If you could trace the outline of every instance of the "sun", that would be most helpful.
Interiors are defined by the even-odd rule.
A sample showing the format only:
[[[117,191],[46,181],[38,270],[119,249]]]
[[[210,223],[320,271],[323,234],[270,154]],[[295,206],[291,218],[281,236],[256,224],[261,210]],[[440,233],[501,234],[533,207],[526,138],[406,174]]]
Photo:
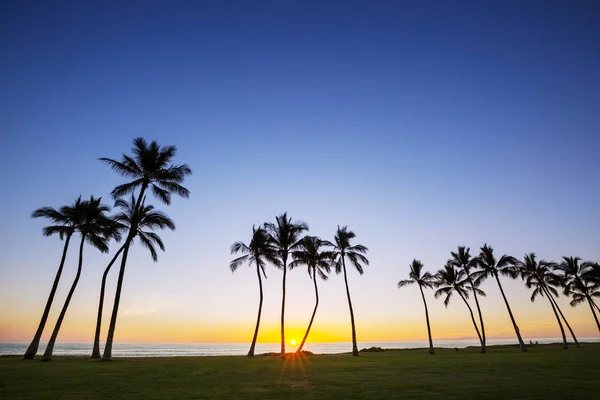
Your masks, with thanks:
[[[296,341],[295,339],[291,339],[290,343],[291,343],[292,346],[295,346],[297,342]]]

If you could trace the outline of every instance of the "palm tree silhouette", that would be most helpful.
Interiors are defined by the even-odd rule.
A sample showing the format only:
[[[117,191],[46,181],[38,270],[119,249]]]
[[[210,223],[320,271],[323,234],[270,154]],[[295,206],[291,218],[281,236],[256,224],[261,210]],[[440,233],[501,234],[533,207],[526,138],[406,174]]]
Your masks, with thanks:
[[[235,272],[239,266],[246,262],[251,266],[252,262],[256,264],[260,296],[258,313],[256,325],[250,349],[247,355],[249,357],[254,356],[255,347],[260,324],[263,300],[263,289],[262,284],[261,271],[266,280],[265,264],[267,260],[278,267],[280,262],[277,256],[277,252],[270,240],[268,234],[265,229],[261,227],[257,228],[253,227],[253,233],[249,246],[240,241],[234,243],[231,247],[231,254],[241,253],[243,255],[231,261],[230,266],[231,271]]]
[[[155,243],[163,252],[165,250],[164,245],[160,237],[151,230],[158,229],[166,229],[175,230],[175,224],[170,218],[160,211],[155,211],[153,205],[145,205],[145,197],[142,201],[139,208],[135,209],[136,200],[133,193],[129,202],[123,199],[119,199],[115,202],[114,207],[123,210],[117,214],[113,218],[115,229],[126,232],[130,230],[134,221],[138,221],[136,225],[136,230],[130,243],[133,244],[135,238],[139,237],[141,244],[150,251],[152,259],[155,263],[159,258],[154,247]],[[91,358],[100,358],[100,338],[102,319],[102,315],[106,283],[107,276],[113,265],[126,246],[124,245],[117,251],[104,271],[102,279],[96,325],[92,355]]]
[[[530,299],[533,303],[537,296],[547,297],[557,320],[561,333],[563,341],[563,348],[567,349],[568,345],[564,329],[559,316],[560,309],[552,296],[559,296],[555,287],[558,280],[556,275],[552,273],[551,263],[542,260],[538,262],[535,253],[531,253],[524,256],[524,260],[516,263],[516,266],[519,270],[521,277],[525,282],[527,288],[534,289]],[[573,337],[578,347],[579,346],[572,331],[571,332]],[[566,322],[563,315],[563,320]]]
[[[355,233],[348,230],[347,225],[341,228],[338,226],[334,239],[335,243],[325,241],[324,245],[333,247],[335,269],[338,274],[343,271],[345,284],[351,319],[352,335],[353,348],[352,351],[353,356],[359,356],[357,344],[354,315],[347,278],[347,274],[345,260],[347,257],[350,262],[362,276],[363,272],[363,263],[365,266],[369,265],[369,261],[364,255],[369,249],[362,245],[351,245],[350,241],[356,237]]]
[[[51,361],[54,346],[69,305],[79,280],[81,273],[83,261],[83,248],[86,241],[104,253],[108,252],[108,248],[107,243],[112,236],[120,241],[120,234],[118,230],[114,228],[113,222],[105,213],[111,210],[108,206],[101,204],[101,198],[95,199],[92,195],[89,201],[78,201],[79,206],[76,211],[79,221],[77,228],[81,235],[81,240],[79,250],[79,259],[77,272],[55,326],[41,361]]]
[[[508,311],[514,329],[521,349],[521,351],[528,351],[523,340],[502,286],[499,276],[500,274],[511,277],[513,279],[518,278],[518,268],[514,266],[518,261],[512,256],[502,255],[499,260],[496,260],[491,247],[484,243],[484,246],[480,248],[480,255],[475,259],[476,265],[481,269],[473,274],[479,282],[488,277],[494,277],[497,283]]]
[[[435,285],[437,289],[434,294],[435,298],[445,295],[444,304],[447,308],[451,298],[454,293],[458,294],[466,305],[468,309],[474,326],[482,347],[482,353],[484,353],[484,344],[483,339],[477,324],[471,307],[467,300],[469,296],[469,290],[482,296],[486,296],[484,292],[476,287],[471,286],[471,280],[467,277],[467,273],[462,269],[458,269],[450,259],[443,269],[439,270],[435,276],[436,280]]]
[[[409,266],[409,280],[402,280],[398,282],[398,288],[417,283],[419,287],[424,305],[427,327],[429,343],[429,354],[435,354],[432,338],[427,303],[424,295],[423,288],[432,288],[435,282],[435,277],[428,272],[423,272],[423,263],[415,258]]]
[[[64,265],[71,237],[80,224],[82,208],[81,196],[70,206],[64,206],[57,210],[51,207],[43,207],[34,211],[31,216],[33,218],[48,218],[54,224],[43,228],[43,235],[48,237],[58,233],[61,240],[65,239],[61,260],[53,284],[52,288],[42,315],[42,317],[32,341],[28,347],[24,355],[24,359],[33,359],[38,351],[39,344],[51,307],[60,279]]]
[[[301,240],[299,248],[291,253],[294,260],[290,264],[290,269],[302,266],[308,267],[308,274],[313,280],[315,291],[315,306],[306,332],[296,352],[298,354],[300,354],[308,336],[319,304],[319,297],[317,283],[317,274],[324,280],[328,279],[327,275],[330,271],[333,264],[333,259],[334,255],[332,251],[326,251],[320,250],[325,246],[325,242],[318,237],[310,236],[306,236]]]
[[[457,252],[451,252],[452,259],[450,260],[454,266],[464,271],[467,280],[472,288],[479,286],[479,283],[473,282],[471,270],[477,265],[475,261],[470,254],[470,248],[463,246],[459,246]],[[486,341],[485,328],[481,310],[477,295],[478,295],[477,291],[473,291],[473,295],[475,302],[481,327],[482,345],[481,353],[486,353]]]
[[[121,175],[132,180],[113,189],[111,193],[115,199],[127,194],[132,193],[139,187],[140,191],[134,209],[139,209],[146,190],[150,189],[157,198],[167,205],[171,203],[171,194],[174,193],[185,198],[189,197],[189,190],[181,185],[187,175],[193,173],[187,164],[177,165],[170,164],[177,151],[175,146],[160,146],[154,140],[149,146],[145,139],[139,137],[133,140],[133,157],[124,154],[121,162],[108,158],[100,158],[101,161],[105,162],[115,171]],[[137,232],[137,225],[139,221],[133,220],[130,227],[129,232],[124,244],[115,297],[104,353],[102,359],[108,362],[112,357],[112,348],[122,288],[124,273],[130,245]]]
[[[588,261],[584,263],[586,269],[584,273],[584,281],[589,282],[599,289],[600,289],[600,264],[595,262]],[[600,312],[600,308],[594,299],[592,299],[592,304],[597,311]],[[600,296],[600,295],[591,295],[595,297]],[[593,290],[596,292],[596,289]]]
[[[572,298],[570,305],[574,307],[579,304],[587,301],[599,331],[600,331],[600,323],[596,314],[594,305],[593,296],[600,296],[600,284],[595,283],[587,278],[588,272],[592,267],[585,263],[580,265],[581,258],[577,257],[563,257],[563,262],[556,265],[556,270],[562,272],[561,283],[564,289],[563,293]]]
[[[282,291],[281,326],[281,357],[285,357],[285,309],[287,260],[290,254],[293,251],[299,246],[300,236],[303,232],[308,231],[308,225],[303,222],[292,222],[291,218],[287,216],[287,212],[276,217],[276,223],[265,223],[264,226],[270,237],[270,241],[277,251],[279,261],[278,265],[283,268]]]

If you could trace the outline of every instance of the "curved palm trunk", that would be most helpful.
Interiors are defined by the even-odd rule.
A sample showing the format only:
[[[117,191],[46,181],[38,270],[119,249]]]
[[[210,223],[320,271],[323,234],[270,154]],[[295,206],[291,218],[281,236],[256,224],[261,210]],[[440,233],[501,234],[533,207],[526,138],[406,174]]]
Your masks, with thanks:
[[[286,353],[285,344],[285,307],[286,287],[286,283],[287,261],[287,257],[283,257],[283,266],[282,297],[281,320],[281,357],[284,358]]]
[[[478,297],[476,292],[477,291],[473,290],[474,299],[475,301],[481,326],[481,327],[482,344],[481,353],[486,353],[486,342],[485,329],[483,320],[480,306],[478,301]],[[475,289],[473,282],[469,274],[468,278],[472,288]]]
[[[112,348],[118,312],[125,268],[129,249],[132,241],[136,234],[138,221],[132,220],[128,236],[123,246],[123,255],[120,268],[115,296],[107,338],[103,355],[103,361],[111,361],[112,357]],[[144,194],[148,184],[144,183],[141,188],[134,210],[134,215],[137,215],[137,211],[139,208]]]
[[[576,346],[576,347],[580,348],[581,346],[576,337],[570,325],[566,319],[560,308],[555,300],[547,290],[546,289],[546,293],[550,299],[554,304],[557,310],[568,329],[573,339]]]
[[[31,342],[24,355],[24,359],[33,359],[37,352],[41,338],[51,307],[60,279],[62,272],[71,236],[69,233],[66,237],[60,264],[54,280],[53,285],[37,330]]]
[[[315,305],[309,324],[306,332],[301,343],[296,352],[297,354],[301,354],[302,349],[305,343],[308,336],[315,316],[319,303],[319,299],[317,283],[316,276],[316,270],[317,269],[313,268],[313,279],[315,291],[315,296],[316,300]]]
[[[595,321],[597,325],[599,331],[600,333],[600,323],[594,309],[595,302],[594,304],[593,300],[589,297],[591,296],[586,296],[588,301],[588,305],[589,305]]]
[[[260,324],[261,314],[263,302],[263,290],[259,264],[257,263],[257,272],[259,284],[260,297],[257,321],[253,338],[250,349],[247,355],[249,358],[254,356],[255,347]]]
[[[424,305],[426,318],[428,335],[429,343],[429,354],[433,355],[435,353],[433,345],[431,332],[427,305],[421,285],[419,285],[419,287],[422,297]]]
[[[500,290],[506,306],[512,323],[516,334],[517,336],[520,347],[523,352],[527,351],[527,349],[523,340],[521,336],[520,331],[517,325],[508,301],[503,290],[503,288],[499,279],[498,273],[494,273],[494,275]]]
[[[557,312],[556,308],[552,300],[548,295],[548,299],[550,303],[560,328],[563,341],[563,348],[568,350],[568,346],[565,332],[559,316]],[[544,291],[545,293],[545,288]]]
[[[103,275],[102,279],[100,295],[95,333],[93,349],[92,353],[91,358],[100,358],[101,356],[99,347],[101,327],[103,306],[105,290],[107,276],[112,266],[115,262],[123,250],[123,245],[117,252],[106,268]]]
[[[352,355],[355,356],[359,355],[357,344],[355,325],[354,316],[349,289],[345,264],[345,257],[342,257],[342,263],[346,290],[349,307],[351,319],[352,335]]]
[[[130,244],[130,239],[128,238],[126,243],[124,244],[124,248],[118,279],[114,303],[107,338],[103,355],[102,360],[105,361],[110,361],[112,358],[112,348],[115,330],[116,328],[116,322],[120,300],[123,281],[125,268]]]
[[[476,322],[475,319],[472,309],[465,297],[464,297],[460,291],[457,291],[469,310],[473,325],[474,325],[476,331],[482,347],[483,350],[484,346],[484,343],[480,332]],[[482,349],[482,353],[486,353],[483,351]]]
[[[59,332],[60,328],[65,316],[70,302],[80,277],[82,268],[83,252],[84,243],[85,239],[85,235],[82,234],[81,244],[79,250],[79,259],[77,273],[66,299],[47,346],[41,361],[50,361],[52,358],[53,349]]]

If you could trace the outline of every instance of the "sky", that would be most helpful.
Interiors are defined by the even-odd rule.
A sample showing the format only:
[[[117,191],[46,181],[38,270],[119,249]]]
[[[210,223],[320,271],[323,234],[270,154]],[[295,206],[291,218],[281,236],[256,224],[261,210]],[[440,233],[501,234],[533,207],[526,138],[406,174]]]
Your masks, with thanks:
[[[78,196],[98,195],[111,206],[110,190],[125,181],[97,159],[129,154],[133,138],[140,136],[179,148],[174,162],[189,164],[194,173],[185,180],[190,199],[175,198],[169,207],[152,198],[152,203],[175,220],[177,230],[160,232],[167,249],[155,264],[140,243],[133,246],[127,265],[115,340],[121,342],[250,342],[258,308],[258,285],[254,267],[229,271],[231,243],[250,240],[252,228],[284,212],[310,225],[310,233],[331,241],[338,224],[356,232],[356,243],[367,246],[370,263],[361,277],[353,268],[348,273],[359,342],[427,340],[422,300],[416,287],[396,288],[413,258],[420,259],[431,273],[439,270],[458,245],[468,246],[474,255],[487,242],[497,253],[520,257],[532,251],[548,261],[571,255],[600,262],[600,46],[600,7],[596,1],[289,1],[176,1],[81,2],[3,1],[0,5],[0,167],[3,171],[0,204],[0,341],[29,341],[35,331],[60,260],[63,242],[40,234],[45,221],[29,218],[36,207],[69,205]],[[58,339],[63,342],[92,341],[102,272],[118,246],[112,243],[109,255],[85,246],[83,272]],[[309,341],[350,341],[351,333],[343,276],[332,274],[328,282],[320,282],[320,303]],[[560,333],[546,298],[530,303],[530,293],[520,280],[502,282],[524,338],[558,337]],[[300,340],[315,303],[312,283],[304,269],[288,273],[286,309],[286,338]],[[427,290],[434,339],[475,338],[467,309],[455,298],[447,308]],[[271,266],[267,276],[259,342],[278,342],[282,272]],[[515,336],[497,285],[490,280],[481,286],[488,296],[481,300],[488,338],[510,338]],[[587,305],[572,308],[563,296],[558,300],[578,337],[599,335]],[[48,338],[76,271],[77,247],[71,249],[43,339]],[[114,268],[109,277],[104,322],[108,322],[118,273]]]

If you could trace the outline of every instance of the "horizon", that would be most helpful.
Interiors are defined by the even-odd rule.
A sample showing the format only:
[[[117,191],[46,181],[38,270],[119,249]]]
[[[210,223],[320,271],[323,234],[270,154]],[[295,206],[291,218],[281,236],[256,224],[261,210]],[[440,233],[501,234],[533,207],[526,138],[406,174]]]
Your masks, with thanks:
[[[372,3],[283,4],[275,1],[182,3],[140,2],[92,4],[66,1],[50,4],[5,1],[0,6],[1,131],[5,142],[0,151],[6,191],[0,199],[0,342],[28,342],[33,337],[60,260],[63,241],[40,234],[47,221],[29,218],[33,210],[45,206],[59,207],[93,194],[112,207],[111,189],[127,181],[97,159],[129,154],[135,136],[178,148],[174,164],[188,163],[194,172],[183,183],[191,192],[189,200],[175,196],[167,207],[149,193],[146,200],[175,220],[176,231],[158,231],[166,246],[155,264],[138,241],[131,247],[114,343],[250,343],[259,300],[255,269],[244,264],[233,274],[229,269],[231,243],[251,241],[252,226],[272,221],[283,212],[310,225],[309,233],[331,241],[338,225],[356,232],[354,243],[367,246],[369,263],[362,276],[349,266],[348,273],[359,343],[428,340],[423,305],[417,286],[397,289],[397,281],[407,279],[409,262],[418,258],[432,274],[441,269],[457,246],[469,246],[474,257],[485,242],[494,248],[496,257],[535,252],[540,259],[558,261],[564,256],[579,256],[585,261],[600,262],[600,157],[600,83],[599,8],[595,2],[540,2]],[[92,342],[102,273],[118,246],[111,241],[109,254],[85,245],[83,272],[58,338],[59,343]],[[328,281],[319,280],[320,305],[307,343],[350,342],[350,322],[343,278],[332,272]],[[561,334],[545,297],[530,303],[531,292],[522,281],[500,278],[523,337],[553,338]],[[304,269],[287,271],[286,342],[303,337],[314,303],[313,287]],[[429,290],[425,291],[434,341],[476,336],[464,305],[455,297],[447,308]],[[259,343],[278,343],[281,298],[281,271],[268,264]],[[513,328],[496,283],[489,278],[480,286],[488,295],[480,300],[488,338],[514,338]],[[573,308],[562,293],[557,301],[578,337],[597,337],[599,333],[586,303]],[[75,274],[77,250],[73,243],[42,340],[47,341]],[[116,266],[109,275],[101,337],[104,343],[117,280]]]

